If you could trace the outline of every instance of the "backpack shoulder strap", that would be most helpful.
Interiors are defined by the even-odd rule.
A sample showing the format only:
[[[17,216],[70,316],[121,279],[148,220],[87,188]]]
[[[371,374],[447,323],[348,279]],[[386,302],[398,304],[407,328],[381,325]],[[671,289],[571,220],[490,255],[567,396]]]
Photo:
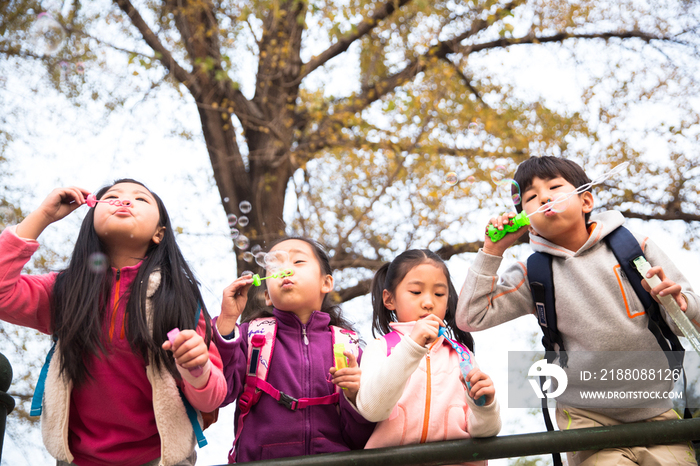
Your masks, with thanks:
[[[648,317],[648,327],[665,353],[672,369],[678,369],[682,367],[684,349],[679,340],[661,314],[658,304],[642,286],[642,278],[633,263],[636,258],[644,256],[640,245],[632,233],[621,225],[605,237],[605,241],[611,249],[633,289],[643,305]]]
[[[384,335],[383,338],[385,339],[387,347],[387,357],[390,355],[394,347],[400,342],[401,338],[401,334],[395,330]]]
[[[558,331],[557,324],[552,266],[552,255],[540,252],[535,252],[527,258],[527,275],[532,295],[538,322],[543,331],[542,343],[545,348],[547,361],[551,363],[556,357],[555,344],[559,346],[560,354],[560,363],[562,367],[567,367],[568,359],[562,338]]]
[[[247,335],[240,338],[247,338],[248,347],[247,358],[247,371],[243,391],[237,400],[237,404],[240,414],[231,453],[234,457],[237,444],[244,426],[244,422],[251,409],[259,400],[263,392],[259,389],[260,382],[265,384],[274,347],[277,327],[277,320],[273,317],[257,318],[249,323]]]

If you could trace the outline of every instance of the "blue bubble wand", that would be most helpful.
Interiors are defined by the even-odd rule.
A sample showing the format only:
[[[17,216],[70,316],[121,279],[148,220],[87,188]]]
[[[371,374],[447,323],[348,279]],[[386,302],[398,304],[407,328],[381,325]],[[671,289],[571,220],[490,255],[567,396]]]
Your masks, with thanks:
[[[445,340],[452,346],[461,358],[460,365],[460,369],[467,385],[468,390],[471,390],[471,383],[467,379],[467,375],[473,368],[471,361],[471,354],[461,346],[446,336],[446,327],[440,327],[439,329],[438,336],[443,336]],[[474,401],[477,406],[484,406],[486,402],[485,395],[483,395]]]

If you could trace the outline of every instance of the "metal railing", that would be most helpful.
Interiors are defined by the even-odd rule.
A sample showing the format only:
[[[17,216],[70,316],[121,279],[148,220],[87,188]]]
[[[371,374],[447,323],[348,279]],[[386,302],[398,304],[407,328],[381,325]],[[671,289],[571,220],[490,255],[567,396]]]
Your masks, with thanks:
[[[0,353],[0,460],[1,462],[7,415],[12,412],[15,406],[15,401],[11,396],[6,393],[9,388],[12,381],[13,374],[11,365],[5,356]]]
[[[251,466],[261,465],[288,466],[323,466],[331,464],[335,466],[433,466],[491,459],[528,456],[570,451],[597,450],[606,448],[648,445],[670,444],[700,440],[700,417],[695,419],[636,423],[614,426],[503,436],[487,438],[447,441],[405,446],[288,458],[244,463]]]

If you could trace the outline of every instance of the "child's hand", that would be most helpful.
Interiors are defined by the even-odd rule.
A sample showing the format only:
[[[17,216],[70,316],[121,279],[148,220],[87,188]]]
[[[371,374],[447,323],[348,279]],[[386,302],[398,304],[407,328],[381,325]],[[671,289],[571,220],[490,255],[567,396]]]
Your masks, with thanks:
[[[417,344],[424,347],[433,342],[438,338],[439,327],[444,325],[443,321],[433,314],[430,314],[425,317],[417,321],[412,330],[410,336]]]
[[[203,338],[195,331],[190,329],[185,329],[180,332],[175,339],[174,344],[171,344],[170,341],[165,341],[162,346],[163,349],[172,351],[176,363],[185,369],[189,370],[204,366],[209,361],[208,350]]]
[[[652,289],[646,281],[642,279],[642,285],[646,291],[648,291],[655,300],[660,303],[658,296],[672,295],[682,311],[685,312],[687,308],[687,303],[681,292],[681,286],[666,277],[661,266],[654,266],[647,273],[647,279],[657,274],[661,282],[661,283]]]
[[[50,224],[63,218],[71,213],[85,203],[85,197],[91,193],[83,188],[74,187],[57,188],[52,191],[40,205],[37,209],[28,215],[17,227],[16,234],[23,238],[32,239],[36,239],[45,228]]]
[[[503,238],[496,242],[493,242],[488,234],[485,234],[484,246],[483,249],[486,254],[497,256],[502,256],[506,249],[513,245],[521,236],[528,232],[528,228],[523,227],[514,232],[506,234]],[[493,225],[497,230],[503,230],[505,225],[509,224],[512,218],[518,215],[514,212],[509,212],[494,218],[491,218],[486,228],[487,232],[489,225]]]
[[[346,397],[354,404],[356,403],[356,399],[360,384],[361,371],[357,363],[357,359],[351,351],[346,351],[343,353],[347,358],[347,367],[342,369],[330,368],[329,373],[331,374],[333,383],[344,389]]]
[[[478,368],[473,368],[467,375],[468,380],[471,385],[471,389],[468,393],[473,400],[476,400],[482,396],[485,396],[485,405],[489,405],[493,402],[495,395],[495,388],[493,383],[489,376],[483,372]],[[459,377],[463,384],[466,391],[467,387],[464,377],[460,373]]]
[[[251,275],[243,275],[232,282],[229,286],[224,289],[222,303],[221,313],[218,318],[216,323],[218,331],[222,335],[228,335],[235,329],[236,323],[240,315],[243,311],[247,302],[247,295],[250,288],[252,286],[253,280]]]

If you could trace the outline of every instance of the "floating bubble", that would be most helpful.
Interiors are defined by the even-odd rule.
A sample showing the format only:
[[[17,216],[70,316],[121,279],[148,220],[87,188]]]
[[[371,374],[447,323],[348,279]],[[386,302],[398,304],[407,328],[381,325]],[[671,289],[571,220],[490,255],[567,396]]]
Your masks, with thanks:
[[[246,270],[241,273],[241,277],[246,276],[251,276],[255,274],[252,271]]]
[[[240,233],[238,229],[234,228],[231,228],[230,233],[230,237],[231,239],[235,239],[239,237]]]
[[[473,185],[476,181],[476,177],[475,177],[471,175],[467,177],[466,180],[468,184],[469,185]]]
[[[235,246],[242,250],[246,250],[249,246],[249,240],[246,236],[242,235],[239,235],[235,240]]]
[[[243,255],[243,260],[249,263],[253,261],[254,259],[255,258],[253,253],[249,251],[246,251]]]
[[[468,124],[468,129],[472,134],[476,134],[479,130],[479,126],[476,122],[472,122]]]
[[[239,207],[240,211],[245,214],[249,213],[251,211],[252,207],[251,203],[248,201],[242,201],[241,203],[240,201]]]
[[[66,33],[60,23],[47,13],[42,13],[38,15],[37,19],[32,26],[29,32],[29,39],[33,49],[39,55],[53,55],[59,50],[66,38]]]
[[[262,251],[262,249],[261,245],[257,244],[251,248],[251,252],[254,254],[256,254],[261,251]]]
[[[260,252],[255,253],[254,258],[255,256],[255,262],[261,267],[265,267],[266,265],[266,258],[267,254],[264,252],[260,251]]]
[[[224,197],[223,201],[226,203],[228,203],[230,199],[229,197]]]
[[[448,172],[446,176],[445,180],[448,185],[453,186],[458,183],[458,178],[456,173],[454,172]]]
[[[249,220],[247,216],[240,216],[238,219],[238,224],[240,227],[244,227],[248,225],[249,224]]]
[[[78,62],[75,66],[76,73],[80,74],[80,75],[84,74],[85,68],[83,63],[82,62]]]
[[[237,216],[234,214],[229,214],[227,217],[229,227],[233,227],[237,224],[238,220]]]
[[[511,179],[505,179],[498,185],[498,195],[503,198],[507,198],[511,199],[514,205],[520,204],[521,200],[521,195],[520,188],[518,184],[515,180]]]
[[[100,252],[96,252],[91,254],[88,258],[88,268],[94,273],[102,273],[106,271],[108,267],[108,259],[106,255]]]
[[[571,200],[571,193],[566,193],[568,194],[563,194],[555,196],[555,197],[549,204],[549,209],[556,213],[561,213],[565,211],[569,207]]]
[[[282,266],[289,261],[289,254],[285,251],[271,251],[266,255],[265,262],[265,267],[270,270],[273,270]]]
[[[501,165],[497,165],[491,173],[491,178],[493,182],[497,185],[500,185],[505,179],[506,172],[507,170],[505,166]]]

